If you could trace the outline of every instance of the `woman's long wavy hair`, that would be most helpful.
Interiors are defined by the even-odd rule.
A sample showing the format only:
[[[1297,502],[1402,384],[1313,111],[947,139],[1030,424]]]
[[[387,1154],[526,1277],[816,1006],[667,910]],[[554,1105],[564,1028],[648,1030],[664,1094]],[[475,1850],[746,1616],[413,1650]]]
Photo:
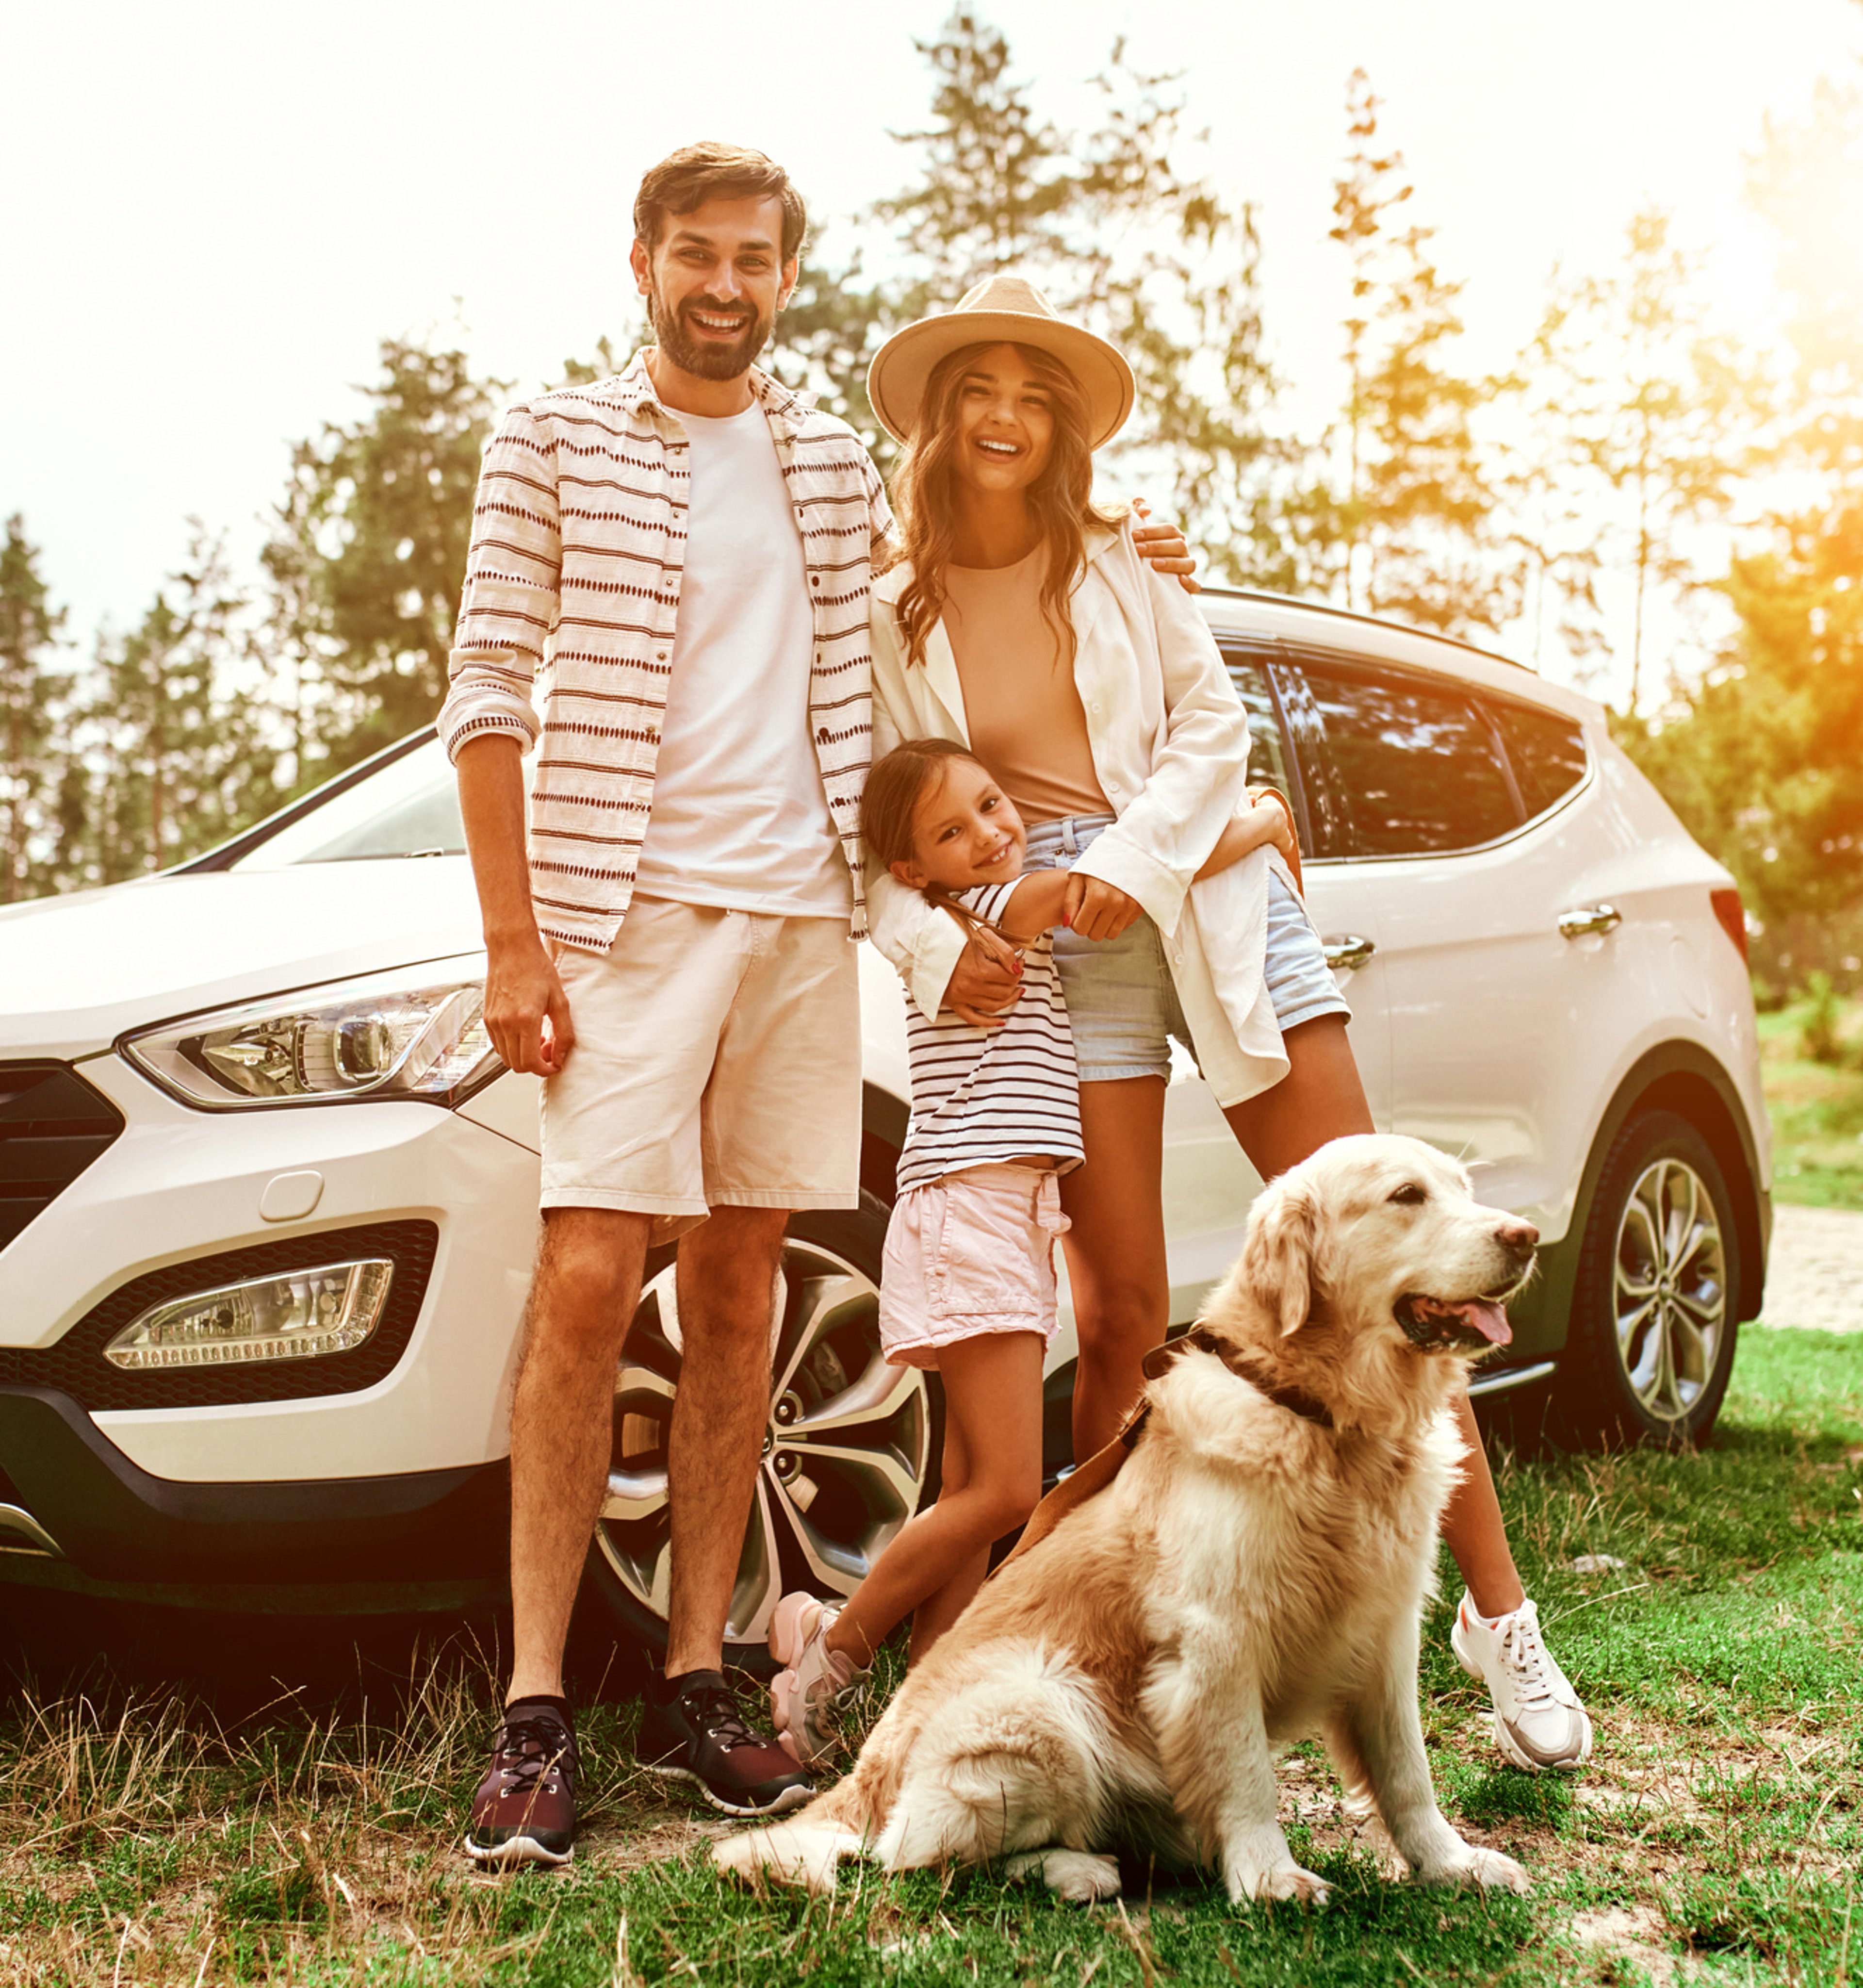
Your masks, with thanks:
[[[941,360],[929,376],[918,422],[894,474],[891,494],[903,539],[900,556],[911,563],[913,573],[897,604],[910,664],[922,665],[927,640],[944,610],[953,536],[953,467],[959,435],[958,414],[965,374],[996,340],[962,347]],[[1059,638],[1063,664],[1071,669],[1075,638],[1067,600],[1084,560],[1085,526],[1098,516],[1092,503],[1092,458],[1085,398],[1074,376],[1061,362],[1035,347],[1015,346],[1050,394],[1054,426],[1049,462],[1025,494],[1049,554],[1040,598],[1043,614]]]

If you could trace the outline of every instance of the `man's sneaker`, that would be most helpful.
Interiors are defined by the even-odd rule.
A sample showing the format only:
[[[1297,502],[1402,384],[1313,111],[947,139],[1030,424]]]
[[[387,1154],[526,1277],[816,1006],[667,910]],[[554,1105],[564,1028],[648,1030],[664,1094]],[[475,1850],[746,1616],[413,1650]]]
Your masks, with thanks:
[[[686,1674],[678,1695],[664,1703],[650,1689],[636,1743],[637,1759],[644,1770],[661,1777],[690,1782],[712,1807],[734,1817],[779,1814],[806,1803],[814,1793],[813,1781],[786,1751],[747,1725],[721,1672],[698,1672]]]
[[[830,1652],[824,1638],[841,1611],[800,1591],[782,1598],[773,1615],[767,1639],[771,1654],[784,1668],[769,1688],[773,1716],[781,1746],[804,1767],[817,1766],[835,1751],[842,1741],[845,1717],[869,1672],[844,1652]]]
[[[578,1759],[567,1709],[557,1700],[533,1699],[517,1699],[508,1706],[495,1738],[491,1767],[475,1793],[464,1848],[468,1856],[482,1864],[509,1865],[531,1862],[561,1866],[572,1860]]]
[[[1493,1733],[1502,1752],[1513,1765],[1525,1770],[1576,1768],[1588,1757],[1593,1742],[1591,1724],[1577,1695],[1541,1639],[1535,1604],[1529,1598],[1515,1611],[1490,1621],[1481,1617],[1465,1592],[1452,1632],[1452,1646],[1465,1672],[1486,1683],[1493,1701]]]

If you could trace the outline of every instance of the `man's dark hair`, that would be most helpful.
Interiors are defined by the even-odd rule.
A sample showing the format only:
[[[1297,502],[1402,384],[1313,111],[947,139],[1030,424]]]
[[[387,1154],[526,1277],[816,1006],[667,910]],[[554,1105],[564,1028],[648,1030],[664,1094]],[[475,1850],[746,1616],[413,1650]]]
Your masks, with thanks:
[[[641,181],[633,208],[636,237],[650,252],[658,245],[668,215],[686,215],[714,198],[779,198],[782,205],[781,256],[785,263],[799,255],[806,230],[804,203],[783,169],[759,151],[715,142],[703,142],[680,148],[649,170]]]

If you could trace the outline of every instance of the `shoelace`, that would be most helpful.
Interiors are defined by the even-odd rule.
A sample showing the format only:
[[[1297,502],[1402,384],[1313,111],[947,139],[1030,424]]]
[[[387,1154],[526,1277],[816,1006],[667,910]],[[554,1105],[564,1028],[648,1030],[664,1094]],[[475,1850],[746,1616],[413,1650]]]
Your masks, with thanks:
[[[720,1741],[725,1751],[762,1743],[743,1719],[735,1698],[727,1687],[701,1685],[681,1693],[681,1701],[694,1724],[708,1736]]]
[[[1537,1618],[1523,1610],[1513,1614],[1500,1637],[1502,1654],[1523,1682],[1523,1704],[1537,1706],[1560,1702],[1549,1670],[1550,1660],[1538,1633]]]
[[[501,1774],[507,1784],[502,1792],[510,1794],[517,1784],[532,1793],[546,1772],[560,1769],[571,1777],[576,1770],[573,1740],[555,1722],[539,1717],[507,1721],[499,1748]]]

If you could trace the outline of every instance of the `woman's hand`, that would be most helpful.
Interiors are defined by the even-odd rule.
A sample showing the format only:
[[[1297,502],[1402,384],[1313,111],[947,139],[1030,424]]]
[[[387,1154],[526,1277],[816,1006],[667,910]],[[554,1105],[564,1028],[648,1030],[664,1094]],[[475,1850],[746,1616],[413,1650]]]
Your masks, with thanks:
[[[1020,996],[1023,964],[1015,949],[994,932],[976,928],[967,942],[952,972],[945,996],[945,1006],[967,1025],[988,1030],[999,1029],[1007,1013]]]
[[[1070,930],[1090,940],[1101,942],[1118,938],[1142,915],[1143,908],[1136,899],[1103,880],[1076,872],[1070,874],[1065,904],[1065,922]]]
[[[1194,593],[1202,590],[1195,576],[1196,563],[1180,528],[1175,525],[1150,523],[1150,506],[1142,499],[1135,499],[1131,507],[1140,522],[1134,526],[1133,536],[1136,550],[1158,573],[1177,576],[1185,591]]]

